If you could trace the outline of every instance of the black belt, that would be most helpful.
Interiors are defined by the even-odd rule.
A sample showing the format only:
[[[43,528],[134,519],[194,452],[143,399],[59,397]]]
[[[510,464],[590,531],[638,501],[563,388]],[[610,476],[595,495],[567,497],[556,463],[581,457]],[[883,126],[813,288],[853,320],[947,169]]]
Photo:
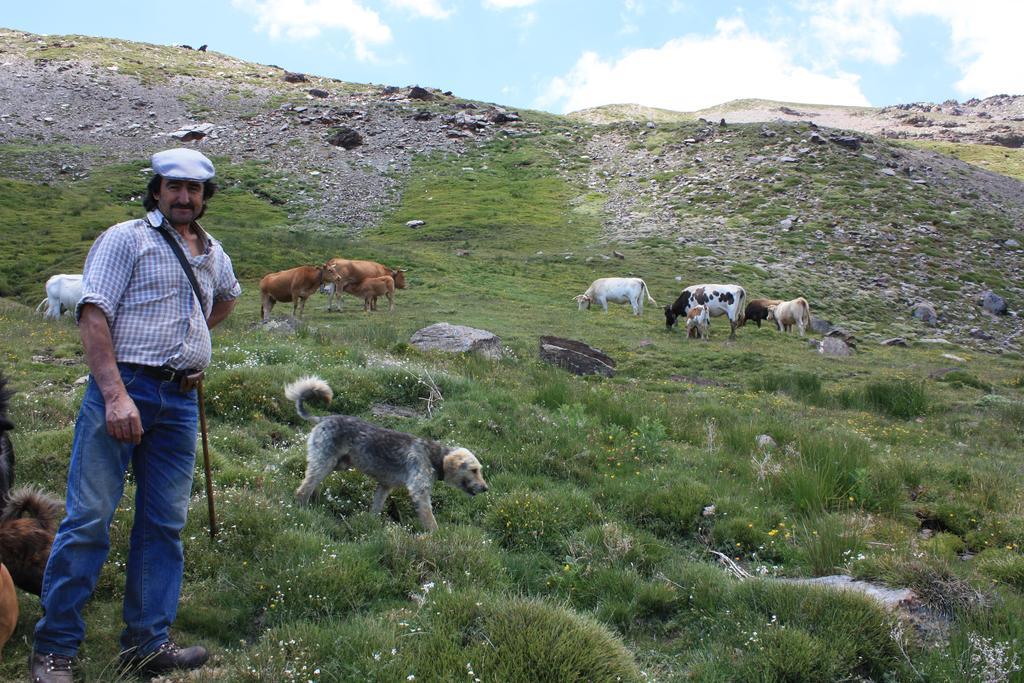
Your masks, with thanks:
[[[189,375],[193,375],[200,371],[191,369],[177,370],[166,365],[158,367],[132,363],[121,363],[119,364],[130,370],[135,371],[156,379],[163,381],[181,382],[184,377]]]

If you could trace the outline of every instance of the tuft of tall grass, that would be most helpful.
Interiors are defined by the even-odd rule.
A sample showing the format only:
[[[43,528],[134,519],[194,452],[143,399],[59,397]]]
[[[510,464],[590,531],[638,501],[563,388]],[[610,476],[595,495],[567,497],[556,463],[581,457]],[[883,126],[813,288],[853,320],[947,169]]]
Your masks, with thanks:
[[[868,383],[864,390],[864,398],[866,403],[876,410],[894,417],[906,419],[921,416],[929,409],[929,398],[925,390],[923,383],[906,381],[878,381]]]
[[[543,372],[535,370],[532,377],[533,393],[532,402],[549,410],[557,410],[571,401],[572,394],[569,382],[561,371],[556,372],[550,371]]]
[[[786,464],[781,472],[772,478],[772,488],[801,515],[813,515],[827,511],[843,509],[856,503],[856,498],[853,494],[872,462],[870,448],[863,440],[850,437],[846,438],[812,434],[803,436],[799,443],[799,451],[795,460]]]
[[[815,373],[803,370],[794,369],[790,370],[766,372],[758,375],[751,382],[752,388],[758,391],[769,392],[780,392],[785,393],[796,399],[809,403],[819,403],[822,399],[822,381]]]
[[[860,534],[848,528],[843,519],[836,515],[824,515],[816,519],[807,521],[798,527],[796,537],[801,550],[802,559],[812,576],[824,576],[832,574],[839,570],[845,570],[851,562],[857,559],[864,547],[864,541]]]

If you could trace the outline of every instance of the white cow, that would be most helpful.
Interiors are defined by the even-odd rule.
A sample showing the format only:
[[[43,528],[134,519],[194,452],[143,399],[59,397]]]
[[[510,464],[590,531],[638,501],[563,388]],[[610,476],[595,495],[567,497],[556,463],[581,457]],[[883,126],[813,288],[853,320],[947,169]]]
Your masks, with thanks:
[[[45,286],[47,297],[36,308],[36,312],[43,312],[46,318],[55,320],[59,319],[64,310],[74,311],[81,298],[82,290],[82,274],[58,274],[49,278]]]
[[[805,329],[810,326],[810,311],[808,302],[802,296],[793,300],[784,301],[776,305],[768,307],[767,319],[775,322],[779,331],[790,331],[793,325],[797,326],[800,336],[804,336]]]
[[[646,284],[642,278],[601,278],[594,281],[584,294],[576,296],[574,300],[578,302],[579,310],[589,309],[592,303],[599,304],[607,314],[608,302],[626,304],[630,304],[634,315],[642,315],[645,294],[648,301],[656,305],[655,301],[650,295]]]

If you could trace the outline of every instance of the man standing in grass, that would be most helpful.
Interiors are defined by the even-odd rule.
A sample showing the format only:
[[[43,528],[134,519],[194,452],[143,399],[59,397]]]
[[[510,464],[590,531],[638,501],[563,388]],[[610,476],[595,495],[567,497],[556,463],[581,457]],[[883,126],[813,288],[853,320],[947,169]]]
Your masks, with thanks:
[[[185,562],[180,534],[186,521],[194,469],[198,413],[196,385],[211,357],[210,330],[230,314],[241,291],[226,252],[197,222],[215,191],[213,164],[193,149],[171,149],[152,156],[153,175],[143,202],[147,216],[110,227],[93,243],[84,268],[82,298],[76,310],[84,350],[91,373],[76,424],[67,483],[67,513],[56,534],[44,577],[41,599],[43,616],[36,626],[30,668],[33,682],[72,682],[71,665],[86,631],[81,611],[92,594],[110,547],[109,527],[123,492],[125,474],[130,462],[136,485],[135,510],[126,569],[121,660],[124,669],[153,675],[179,668],[190,669],[203,665],[209,653],[201,646],[178,648],[168,635],[176,614]]]

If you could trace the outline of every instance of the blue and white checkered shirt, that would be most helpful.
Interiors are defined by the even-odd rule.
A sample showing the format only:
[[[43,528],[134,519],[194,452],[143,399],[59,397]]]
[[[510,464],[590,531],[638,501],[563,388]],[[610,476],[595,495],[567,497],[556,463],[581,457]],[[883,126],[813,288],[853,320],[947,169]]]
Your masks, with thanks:
[[[94,304],[104,312],[111,329],[115,358],[120,362],[185,369],[205,369],[211,360],[211,340],[206,321],[214,302],[235,299],[241,294],[241,288],[234,274],[231,261],[219,243],[199,227],[200,234],[205,238],[205,252],[193,257],[183,238],[167,223],[159,210],[152,210],[145,218],[124,222],[110,227],[97,238],[90,250],[84,267],[82,297],[75,314],[80,317],[83,303]],[[204,300],[200,309],[193,289],[185,272],[170,246],[154,227],[162,225],[177,240],[192,266]]]

